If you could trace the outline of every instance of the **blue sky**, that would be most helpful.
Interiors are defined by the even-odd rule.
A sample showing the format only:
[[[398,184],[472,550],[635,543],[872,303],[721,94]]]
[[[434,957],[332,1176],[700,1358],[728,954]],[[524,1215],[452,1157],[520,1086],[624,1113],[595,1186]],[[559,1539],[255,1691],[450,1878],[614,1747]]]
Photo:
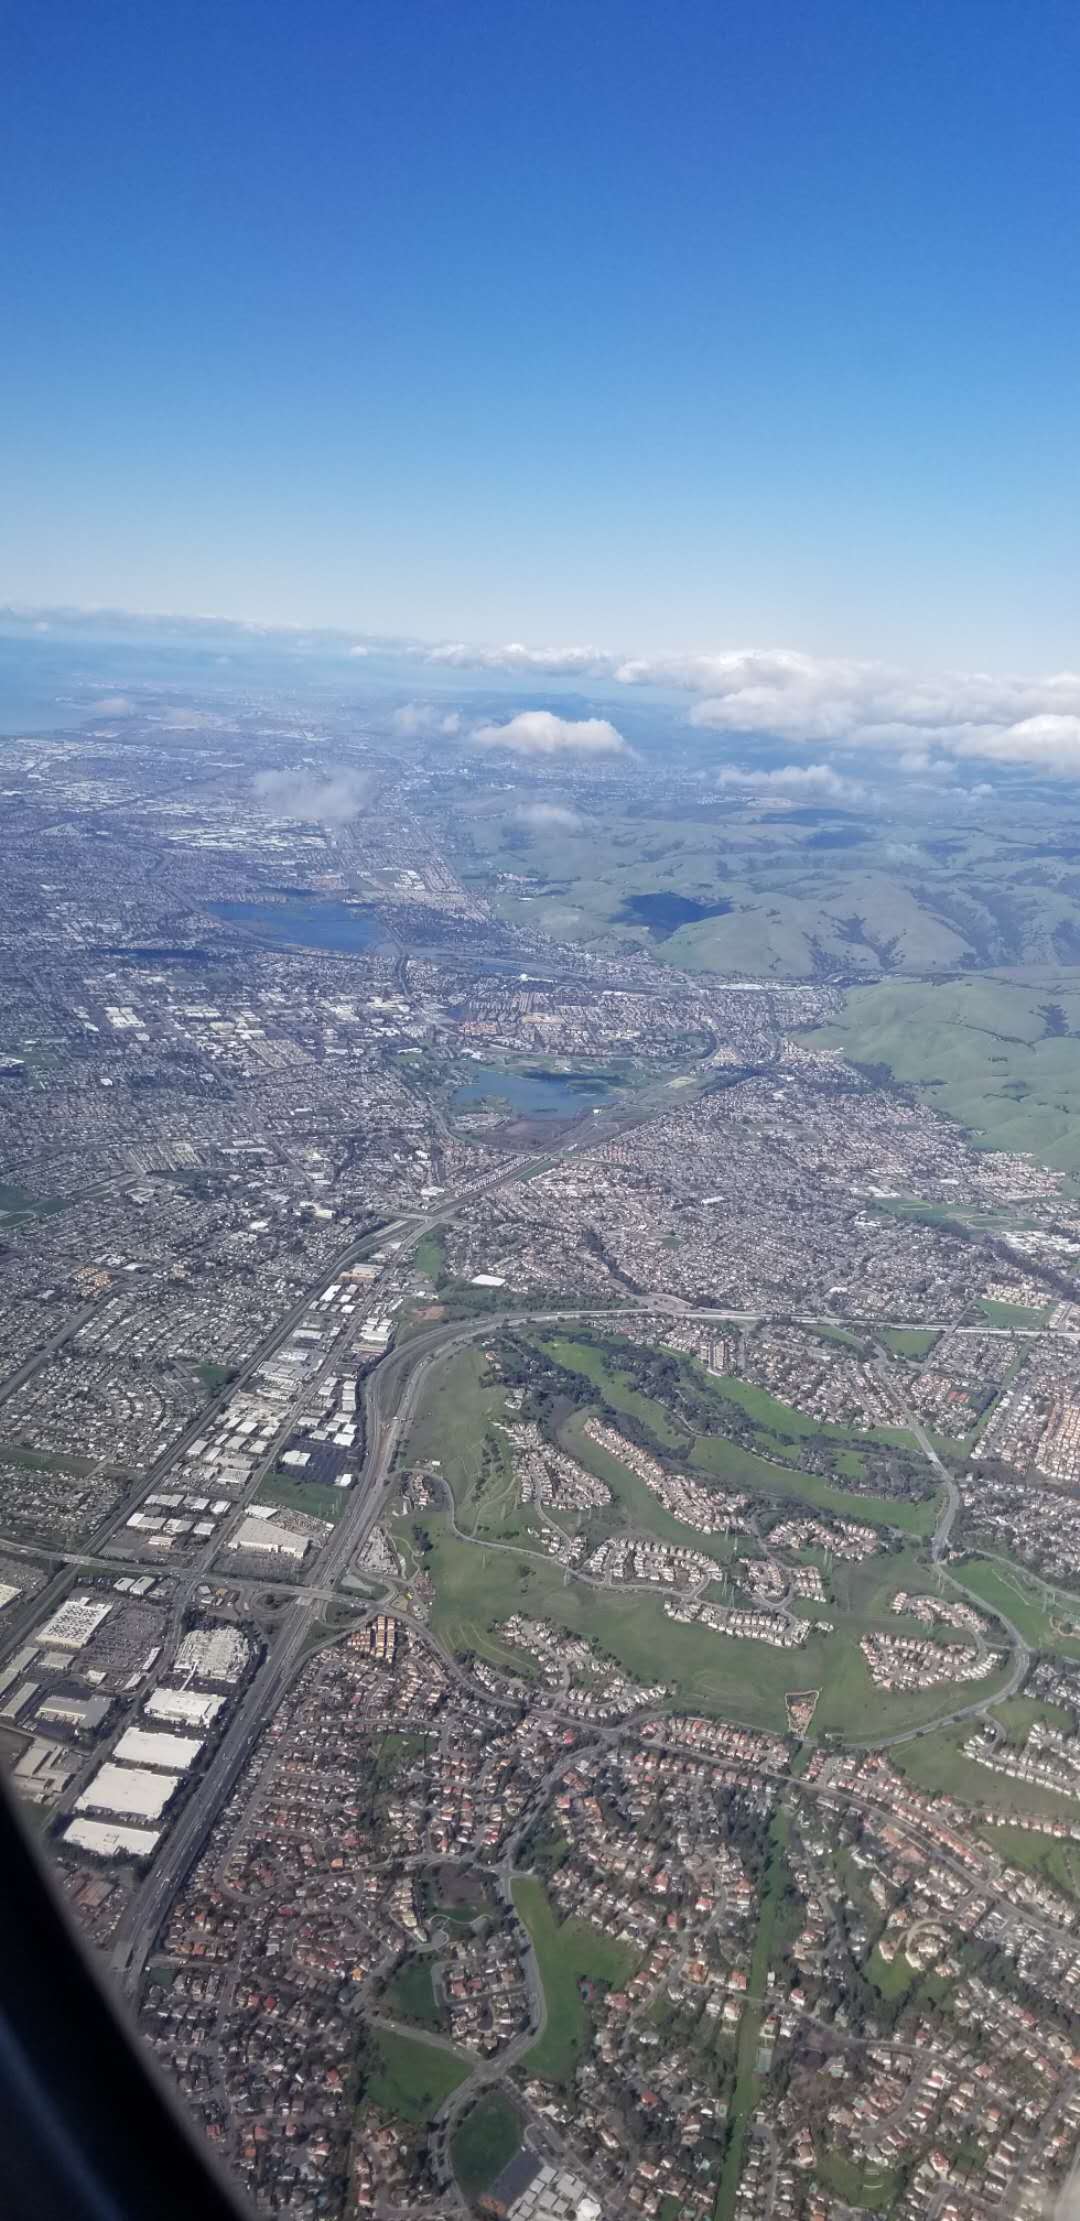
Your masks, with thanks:
[[[1033,672],[1078,663],[1078,13],[1051,0],[678,0],[402,0],[398,1],[54,3],[8,17],[3,175],[6,244],[0,598],[220,613],[442,638],[592,641],[629,650],[787,645],[813,653]]]

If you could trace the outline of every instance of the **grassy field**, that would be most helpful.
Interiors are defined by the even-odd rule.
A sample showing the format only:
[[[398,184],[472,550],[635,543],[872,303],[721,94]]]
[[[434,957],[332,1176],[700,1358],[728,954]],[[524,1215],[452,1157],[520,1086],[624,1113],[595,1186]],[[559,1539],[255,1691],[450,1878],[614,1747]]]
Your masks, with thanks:
[[[433,1227],[422,1235],[413,1252],[413,1261],[417,1269],[437,1284],[443,1272],[445,1264],[444,1237],[439,1229]]]
[[[966,1722],[898,1747],[890,1754],[895,1764],[917,1787],[932,1793],[946,1793],[975,1808],[990,1812],[1011,1813],[1021,1810],[1040,1816],[1080,1819],[1080,1803],[1030,1783],[1023,1783],[993,1771],[964,1756],[962,1746],[974,1730],[975,1723]]]
[[[812,1037],[823,1045],[836,1045],[863,1065],[882,1065],[934,1106],[969,1129],[983,1147],[1027,1152],[1050,1166],[1074,1173],[1080,1170],[1080,977],[1064,972],[1039,983],[999,975],[939,982],[890,980],[850,991],[839,1019]]]
[[[388,2016],[412,2021],[439,2033],[446,2027],[446,2017],[435,1996],[431,1962],[422,1958],[407,1959],[397,1971],[387,1989],[384,2008]]]
[[[429,2121],[454,2089],[467,2077],[467,2064],[440,2047],[386,2030],[372,2031],[373,2061],[365,2092],[370,2103],[405,2120],[417,2123]]]
[[[531,1876],[517,1876],[512,1885],[515,1906],[531,1937],[541,1973],[548,2018],[543,2034],[525,2055],[525,2070],[545,2080],[566,2084],[572,2077],[586,2045],[588,2027],[587,2010],[578,1985],[584,1979],[615,1987],[627,1979],[637,1965],[637,1955],[584,1922],[571,1920],[559,1925],[541,1881]]]
[[[893,1355],[916,1361],[922,1360],[929,1355],[940,1338],[937,1332],[929,1330],[887,1327],[880,1329],[879,1337]]]
[[[1051,1306],[1036,1308],[984,1298],[978,1306],[990,1325],[1023,1329],[1041,1327],[1047,1322]]]
[[[686,1444],[686,1430],[674,1426],[661,1403],[637,1390],[618,1366],[610,1363],[603,1352],[586,1343],[566,1338],[551,1338],[541,1345],[555,1362],[569,1370],[580,1373],[592,1383],[615,1410],[634,1416],[647,1426],[658,1442],[671,1449],[678,1450]]]
[[[596,1641],[629,1675],[645,1685],[663,1679],[676,1709],[702,1712],[777,1731],[786,1727],[785,1694],[795,1686],[821,1689],[813,1730],[866,1742],[949,1712],[957,1702],[954,1684],[896,1695],[875,1689],[858,1646],[858,1636],[869,1628],[911,1629],[889,1612],[889,1598],[898,1586],[926,1586],[915,1560],[907,1551],[832,1569],[836,1603],[821,1609],[834,1631],[813,1634],[796,1651],[740,1640],[668,1618],[659,1594],[599,1588],[568,1577],[556,1563],[524,1558],[518,1551],[462,1542],[449,1531],[445,1520],[427,1513],[424,1523],[433,1545],[424,1562],[436,1585],[432,1629],[457,1655],[474,1652],[518,1672],[528,1669],[521,1653],[503,1646],[493,1629],[514,1612],[522,1612]],[[979,1688],[992,1695],[994,1681]]]
[[[757,1489],[771,1496],[796,1499],[816,1509],[831,1511],[843,1517],[873,1525],[888,1526],[919,1537],[931,1533],[936,1520],[937,1496],[920,1501],[879,1497],[847,1491],[818,1476],[779,1467],[718,1436],[698,1436],[695,1441],[690,1463],[735,1488]]]
[[[831,1441],[848,1441],[852,1439],[893,1445],[915,1452],[917,1447],[914,1437],[904,1428],[882,1428],[858,1430],[813,1418],[772,1396],[759,1386],[728,1376],[720,1379],[708,1377],[708,1388],[719,1400],[737,1405],[762,1432],[777,1436],[816,1437]]]
[[[1080,1658],[1080,1597],[1070,1603],[1046,1589],[1036,1576],[1005,1561],[974,1558],[962,1562],[955,1570],[966,1589],[1012,1621],[1023,1638],[1034,1647],[1056,1651],[1068,1658]],[[1071,1637],[1066,1630],[1075,1624],[1078,1633]]]
[[[486,2191],[519,2149],[521,2140],[521,2120],[516,2108],[501,2094],[495,2093],[481,2098],[456,2126],[451,2142],[451,2158],[456,2178],[468,2197],[477,2196]]]
[[[923,1501],[853,1494],[823,1475],[805,1473],[799,1464],[800,1444],[824,1444],[838,1481],[858,1478],[864,1470],[865,1444],[899,1447],[919,1459],[915,1439],[903,1429],[853,1430],[815,1421],[755,1386],[730,1378],[719,1381],[697,1365],[691,1367],[695,1384],[713,1399],[719,1431],[691,1435],[669,1417],[661,1403],[635,1389],[617,1362],[583,1342],[563,1337],[540,1345],[565,1368],[585,1376],[616,1410],[630,1413],[648,1427],[655,1439],[682,1459],[730,1486],[783,1496],[795,1495],[809,1505],[920,1535],[931,1531],[937,1513],[929,1468],[926,1472],[928,1495]],[[590,1445],[578,1435],[574,1451],[614,1486],[617,1478],[597,1464]],[[735,1410],[752,1428],[749,1444],[731,1439],[729,1430]],[[956,1450],[957,1444],[937,1443],[942,1454]],[[628,1501],[627,1486],[619,1485],[619,1493]]]
[[[257,1501],[309,1514],[313,1517],[335,1523],[345,1510],[349,1491],[331,1486],[302,1482],[276,1472],[264,1479],[259,1488]]]
[[[1080,1902],[1080,1844],[1039,1834],[1025,1829],[997,1826],[979,1828],[980,1838],[992,1847],[1004,1860],[1026,1872],[1036,1874],[1074,1900]]]
[[[892,2203],[897,2191],[898,2179],[896,2173],[868,2163],[863,2169],[838,2152],[818,2147],[815,2158],[814,2175],[823,2189],[853,2209],[872,2212],[881,2212]]]

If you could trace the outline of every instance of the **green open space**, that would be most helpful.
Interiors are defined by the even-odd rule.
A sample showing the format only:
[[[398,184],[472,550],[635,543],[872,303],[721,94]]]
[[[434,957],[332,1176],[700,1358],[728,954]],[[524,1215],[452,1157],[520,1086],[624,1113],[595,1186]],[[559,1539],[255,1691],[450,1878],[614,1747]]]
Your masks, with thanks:
[[[719,1377],[704,1375],[711,1392],[722,1401],[737,1404],[759,1429],[774,1436],[815,1437],[830,1441],[858,1441],[892,1445],[913,1452],[918,1449],[915,1440],[908,1429],[880,1427],[859,1429],[813,1418],[758,1386],[729,1375]]]
[[[1035,1874],[1080,1904],[1080,1843],[1039,1833],[1033,1830],[1000,1825],[979,1827],[978,1834],[1003,1860],[1025,1872]]]
[[[461,1527],[472,1530],[482,1517],[497,1533],[501,1521],[487,1519],[491,1507],[509,1487],[510,1473],[505,1436],[498,1431],[506,1416],[505,1394],[498,1382],[489,1378],[490,1368],[482,1350],[466,1346],[435,1367],[433,1378],[415,1413],[407,1435],[402,1462],[436,1467],[450,1487]]]
[[[675,1427],[663,1406],[655,1399],[636,1389],[618,1366],[610,1363],[604,1351],[586,1342],[562,1337],[545,1339],[541,1345],[556,1363],[587,1378],[615,1410],[633,1416],[647,1426],[657,1441],[667,1448],[675,1450],[686,1446],[686,1429]]]
[[[801,1442],[823,1445],[829,1462],[840,1478],[856,1479],[864,1470],[865,1446],[873,1444],[901,1449],[918,1463],[922,1456],[912,1435],[905,1429],[855,1430],[817,1421],[750,1384],[729,1377],[719,1380],[697,1364],[689,1366],[695,1385],[713,1399],[720,1431],[694,1434],[674,1421],[656,1399],[638,1391],[607,1353],[580,1339],[548,1339],[539,1344],[562,1368],[585,1376],[616,1411],[625,1412],[644,1424],[657,1444],[730,1486],[798,1498],[816,1508],[918,1534],[930,1533],[937,1513],[930,1470],[925,1468],[928,1493],[925,1498],[887,1497],[845,1491],[826,1476],[806,1472],[798,1462]],[[750,1424],[749,1443],[732,1439],[728,1429],[734,1409]],[[580,1440],[576,1453],[598,1470],[589,1445]],[[960,1446],[947,1439],[937,1444],[939,1451],[953,1454]]]
[[[863,1066],[880,1067],[969,1130],[980,1147],[1029,1153],[1049,1166],[1073,1173],[1080,1171],[1080,974],[1066,972],[1036,981],[1002,974],[934,981],[892,979],[850,990],[838,1018],[811,1036],[821,1044],[837,1046]]]
[[[386,1991],[384,2009],[389,2016],[410,2020],[434,2031],[444,2030],[446,2017],[435,1995],[431,1960],[415,1956],[403,1962],[394,1975]]]
[[[302,1482],[277,1471],[263,1479],[258,1492],[258,1501],[306,1513],[316,1518],[336,1523],[346,1508],[348,1492],[330,1485]]]
[[[930,1690],[890,1693],[875,1689],[858,1646],[858,1636],[872,1626],[895,1630],[902,1624],[889,1611],[889,1594],[901,1585],[926,1587],[915,1560],[904,1552],[832,1568],[836,1605],[806,1608],[806,1617],[821,1614],[833,1624],[830,1633],[813,1632],[796,1650],[743,1640],[668,1617],[660,1594],[600,1587],[570,1576],[555,1562],[523,1555],[518,1549],[463,1541],[450,1531],[445,1518],[427,1513],[423,1524],[430,1543],[423,1562],[435,1585],[432,1631],[457,1655],[475,1653],[519,1672],[529,1670],[523,1656],[501,1644],[495,1629],[515,1611],[537,1617],[597,1643],[635,1680],[648,1686],[663,1680],[675,1710],[698,1711],[783,1733],[786,1727],[785,1693],[793,1687],[821,1689],[812,1731],[864,1742],[949,1714],[968,1685],[946,1683]],[[998,1678],[978,1686],[988,1697],[1006,1676],[1006,1668]]]
[[[441,2046],[385,2029],[371,2031],[372,2058],[364,2092],[369,2101],[382,2109],[412,2123],[428,2122],[470,2071],[465,2061]]]
[[[1050,1305],[1037,1308],[985,1298],[980,1300],[979,1309],[989,1324],[1000,1327],[1023,1329],[1037,1329],[1045,1324],[1050,1314]]]
[[[413,1262],[418,1271],[424,1274],[437,1284],[445,1269],[445,1240],[440,1228],[429,1228],[420,1238],[413,1252]]]
[[[932,1794],[946,1794],[977,1810],[1003,1814],[1026,1812],[1036,1816],[1080,1820],[1080,1803],[1035,1784],[994,1771],[964,1754],[963,1745],[978,1729],[978,1720],[968,1720],[896,1747],[890,1754],[894,1763],[916,1787]]]
[[[906,1994],[918,1978],[916,1971],[909,1963],[903,1951],[899,1948],[891,1960],[883,1957],[879,1948],[875,1946],[866,1963],[865,1971],[867,1978],[887,2001],[892,2001]]]
[[[1057,1652],[1069,1658],[1080,1659],[1080,1597],[1068,1599],[1042,1583],[1038,1576],[1005,1560],[971,1557],[952,1568],[964,1589],[1010,1620],[1027,1643],[1038,1649]],[[1077,1631],[1073,1636],[1067,1630],[1074,1625]]]
[[[886,1326],[881,1329],[879,1338],[893,1355],[917,1361],[928,1356],[940,1338],[938,1331]]]
[[[969,813],[941,839],[940,810],[914,791],[897,798],[886,823],[868,807],[778,811],[757,795],[723,794],[665,810],[592,803],[575,825],[522,825],[519,787],[503,794],[477,792],[454,815],[456,867],[512,924],[611,953],[644,948],[685,970],[778,979],[819,979],[823,967],[922,987],[932,975],[986,974],[989,967],[1072,963],[1080,924],[1075,865],[1061,842],[1060,813],[1034,791],[1016,799],[1006,832],[987,810]]]
[[[883,1497],[847,1491],[815,1474],[779,1467],[721,1436],[700,1436],[695,1439],[690,1463],[733,1487],[759,1490],[773,1496],[800,1501],[815,1509],[824,1510],[855,1521],[895,1528],[918,1537],[932,1532],[937,1516],[937,1496],[918,1501],[903,1497]]]
[[[521,2141],[521,2118],[513,2104],[501,2094],[493,2093],[480,2098],[456,2126],[451,2141],[451,2158],[456,2178],[468,2197],[480,2195],[488,2189],[519,2149]]]
[[[584,1980],[616,1988],[629,1977],[639,1961],[636,1953],[585,1922],[573,1919],[558,1924],[542,1882],[534,1876],[518,1875],[512,1883],[514,1906],[529,1932],[535,1950],[544,1991],[547,2019],[543,2032],[524,2057],[527,2071],[545,2080],[566,2084],[572,2078],[586,2045],[588,2026],[587,2008],[579,1986]]]
[[[898,2187],[897,2173],[869,2163],[862,2167],[835,2150],[819,2145],[815,2152],[814,2175],[823,2189],[852,2209],[873,2212],[883,2211],[894,2201]]]

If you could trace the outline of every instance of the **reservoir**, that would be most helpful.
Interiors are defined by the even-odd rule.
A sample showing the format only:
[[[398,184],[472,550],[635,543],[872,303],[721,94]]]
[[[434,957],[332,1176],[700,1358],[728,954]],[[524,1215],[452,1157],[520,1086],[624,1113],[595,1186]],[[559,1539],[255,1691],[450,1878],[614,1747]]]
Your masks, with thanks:
[[[375,913],[337,901],[302,895],[275,902],[220,901],[208,904],[207,908],[224,922],[241,926],[261,939],[339,953],[351,953],[387,945],[386,933]]]
[[[456,1089],[452,1098],[453,1108],[460,1109],[497,1099],[509,1103],[516,1112],[529,1116],[553,1116],[573,1118],[607,1101],[611,1092],[611,1083],[601,1074],[552,1073],[538,1068],[510,1071],[498,1067],[478,1066],[470,1078]]]

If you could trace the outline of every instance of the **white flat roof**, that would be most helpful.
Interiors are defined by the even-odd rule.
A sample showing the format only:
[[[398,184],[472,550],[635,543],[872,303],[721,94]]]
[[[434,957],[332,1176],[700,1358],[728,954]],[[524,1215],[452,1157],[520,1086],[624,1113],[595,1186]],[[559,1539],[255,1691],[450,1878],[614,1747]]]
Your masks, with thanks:
[[[139,1856],[149,1855],[160,1839],[160,1830],[139,1828],[106,1821],[77,1818],[72,1821],[64,1832],[64,1840],[96,1855],[104,1857],[127,1854]]]
[[[133,1815],[147,1819],[159,1819],[178,1784],[180,1775],[151,1772],[110,1761],[105,1762],[76,1800],[76,1811],[94,1810]]]
[[[189,1767],[203,1747],[204,1739],[130,1726],[115,1745],[114,1756],[120,1762],[139,1766],[164,1767],[180,1772]]]
[[[160,1687],[152,1691],[146,1700],[145,1711],[151,1717],[194,1726],[209,1726],[226,1701],[221,1696],[188,1689],[178,1690]]]

